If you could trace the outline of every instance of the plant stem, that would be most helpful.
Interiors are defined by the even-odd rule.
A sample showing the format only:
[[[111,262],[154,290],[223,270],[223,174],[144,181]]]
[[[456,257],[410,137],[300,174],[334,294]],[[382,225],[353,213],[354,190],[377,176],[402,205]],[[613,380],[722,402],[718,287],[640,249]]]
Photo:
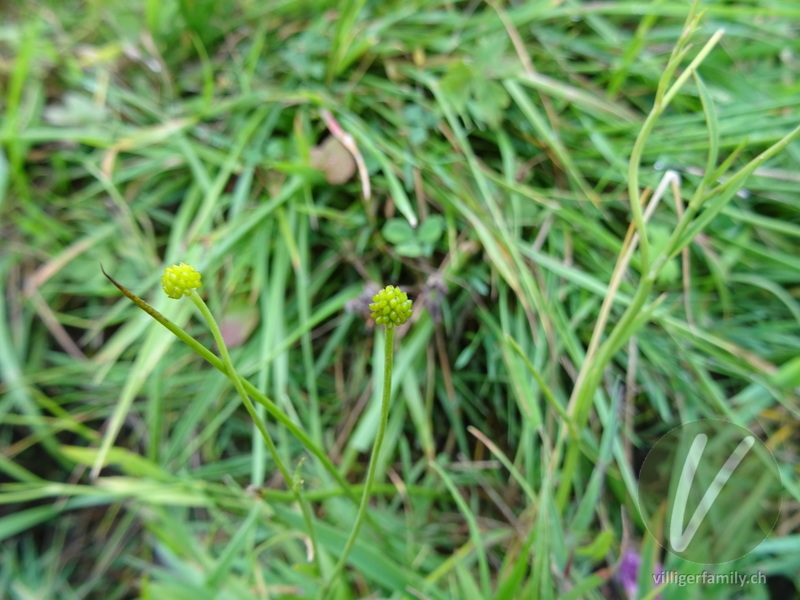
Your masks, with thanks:
[[[137,306],[153,318],[187,345],[196,353],[214,367],[232,380],[238,379],[248,394],[260,404],[315,456],[353,502],[357,504],[358,500],[347,481],[341,474],[324,451],[287,415],[273,402],[248,381],[237,373],[233,374],[229,373],[222,360],[162,314],[127,288],[121,285],[100,267],[106,278]]]
[[[393,346],[394,328],[386,328],[385,337],[383,393],[381,405],[380,418],[364,486],[363,493],[360,504],[352,530],[340,557],[329,579],[321,592],[322,598],[326,597],[331,585],[343,571],[348,557],[354,545],[365,516],[376,474],[378,460],[388,420],[391,390],[393,361]]]
[[[706,43],[687,68],[670,87],[669,82],[688,49],[686,43],[698,24],[697,10],[699,2],[695,0],[685,22],[681,36],[660,78],[655,101],[638,134],[629,159],[628,182],[629,199],[635,230],[638,235],[640,280],[632,302],[615,325],[605,342],[599,344],[619,281],[628,266],[626,257],[621,257],[605,300],[588,349],[570,398],[569,411],[571,422],[562,424],[558,442],[566,440],[567,427],[579,432],[586,424],[604,371],[621,345],[635,333],[638,314],[646,304],[657,275],[667,259],[671,247],[668,243],[654,259],[651,255],[646,224],[646,217],[642,210],[639,174],[643,152],[656,123],[675,96],[723,35],[722,30],[717,31]],[[573,477],[578,465],[580,439],[572,436],[567,449],[557,501],[559,512],[563,513],[571,492]],[[684,229],[699,205],[694,198],[678,227]],[[673,233],[669,243],[674,243],[680,233]],[[698,200],[703,196],[700,188],[694,197]],[[555,453],[560,454],[560,444]]]
[[[320,569],[321,567],[309,504],[302,494],[300,482],[295,482],[294,478],[284,464],[270,435],[263,420],[258,414],[253,403],[245,390],[244,386],[233,365],[226,345],[216,320],[206,304],[195,290],[191,292],[190,298],[206,321],[219,349],[221,358],[226,371],[255,425],[261,434],[276,465],[293,494],[301,509],[311,543],[313,557]]]

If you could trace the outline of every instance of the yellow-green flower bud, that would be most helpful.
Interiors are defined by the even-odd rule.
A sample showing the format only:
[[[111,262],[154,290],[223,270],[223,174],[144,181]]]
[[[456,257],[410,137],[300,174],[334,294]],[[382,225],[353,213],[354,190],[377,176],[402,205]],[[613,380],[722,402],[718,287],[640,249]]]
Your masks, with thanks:
[[[390,285],[383,289],[373,297],[373,302],[369,306],[371,312],[371,317],[377,325],[384,324],[389,330],[395,326],[405,324],[410,317],[412,312],[412,302],[408,297],[406,293],[401,291],[398,287]]]
[[[165,269],[162,279],[162,286],[164,291],[170,298],[177,299],[184,295],[189,296],[192,291],[202,286],[201,278],[201,274],[190,265],[182,263],[179,265],[173,265]]]

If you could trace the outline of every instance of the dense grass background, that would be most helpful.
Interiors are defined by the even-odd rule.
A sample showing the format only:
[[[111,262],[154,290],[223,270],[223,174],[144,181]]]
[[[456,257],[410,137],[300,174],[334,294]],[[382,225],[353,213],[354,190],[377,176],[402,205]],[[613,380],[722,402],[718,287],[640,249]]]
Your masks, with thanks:
[[[800,594],[798,451],[800,312],[798,142],[792,142],[759,168],[727,202],[714,203],[712,170],[726,159],[733,174],[796,127],[800,100],[800,6],[790,0],[700,2],[705,13],[673,75],[662,78],[690,10],[690,2],[573,2],[306,1],[115,1],[4,4],[0,35],[0,208],[3,243],[0,252],[0,598],[313,598],[344,545],[356,508],[338,483],[287,429],[270,421],[270,430],[315,510],[318,562],[309,562],[303,521],[229,381],[129,302],[101,275],[100,266],[212,349],[212,340],[189,303],[165,299],[158,282],[164,264],[189,261],[204,273],[203,294],[233,341],[233,362],[325,451],[358,495],[378,418],[382,347],[364,312],[366,298],[384,283],[400,283],[415,300],[414,323],[398,331],[393,407],[379,469],[381,484],[337,595],[341,598],[756,598],[792,598]],[[766,573],[767,585],[668,586],[655,592],[644,568],[638,591],[627,596],[615,573],[626,551],[688,574],[704,568],[661,553],[636,514],[633,483],[645,452],[661,435],[680,423],[702,417],[730,419],[760,434],[777,456],[787,490],[774,536],[747,557],[709,570]],[[680,174],[681,199],[709,198],[685,253],[673,252],[648,289],[643,286],[685,208],[668,192],[647,225],[650,259],[637,250],[608,307],[606,336],[620,323],[618,343],[587,351],[632,221],[629,157],[662,82],[674,82],[720,28],[726,31],[659,118],[641,155],[640,186],[654,190],[669,168]],[[337,122],[363,156],[370,193],[330,134]],[[563,418],[578,378],[594,365],[598,378],[584,390],[592,412]],[[643,318],[624,323],[639,290]],[[580,436],[564,436],[567,422],[579,424]]]

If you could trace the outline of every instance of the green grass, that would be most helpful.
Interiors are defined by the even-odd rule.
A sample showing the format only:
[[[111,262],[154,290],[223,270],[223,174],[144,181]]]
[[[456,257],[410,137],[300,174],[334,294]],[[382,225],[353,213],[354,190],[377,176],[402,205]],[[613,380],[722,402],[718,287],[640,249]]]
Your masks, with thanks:
[[[771,538],[744,558],[709,570],[766,573],[770,583],[747,585],[746,598],[787,598],[800,593],[800,537],[797,533],[800,312],[800,211],[797,198],[800,7],[788,0],[705,1],[689,39],[690,1],[633,2],[229,1],[150,0],[146,2],[26,3],[4,8],[0,38],[0,598],[117,599],[316,598],[338,561],[354,520],[380,415],[383,347],[368,321],[367,298],[385,284],[400,284],[416,302],[413,323],[397,330],[391,408],[368,515],[331,598],[625,598],[613,576],[626,549],[685,574],[704,569],[663,552],[644,527],[635,502],[637,469],[659,436],[681,423],[701,418],[726,419],[747,427],[768,443],[780,466],[785,488],[783,511]],[[203,272],[203,296],[217,319],[246,337],[229,352],[251,398],[267,397],[255,408],[312,511],[318,557],[309,560],[304,516],[215,354],[214,339],[190,303],[165,299],[158,282],[164,266],[183,261]],[[312,162],[313,149],[330,135],[331,116],[360,152],[371,193],[357,172],[341,184],[330,184]],[[138,309],[104,278],[99,266],[206,347],[213,366]],[[635,598],[742,598],[733,585],[654,587],[644,574]],[[678,185],[658,188],[668,168],[681,176]],[[630,197],[659,200],[651,215]]]

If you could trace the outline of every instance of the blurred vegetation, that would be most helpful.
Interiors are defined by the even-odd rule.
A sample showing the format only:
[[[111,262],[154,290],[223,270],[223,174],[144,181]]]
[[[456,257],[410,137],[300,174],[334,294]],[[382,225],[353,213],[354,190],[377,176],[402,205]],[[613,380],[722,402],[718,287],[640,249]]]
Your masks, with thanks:
[[[769,581],[745,588],[746,598],[791,598],[800,593],[798,430],[800,374],[800,205],[797,201],[800,143],[785,138],[798,124],[800,98],[800,6],[790,0],[701,1],[705,13],[675,74],[663,75],[692,5],[682,0],[651,2],[364,0],[4,2],[0,31],[0,503],[0,598],[123,599],[314,598],[325,576],[308,559],[303,519],[229,381],[130,303],[103,277],[99,265],[209,347],[214,343],[188,303],[165,299],[158,282],[164,265],[189,261],[203,273],[203,295],[221,323],[236,366],[326,453],[358,494],[378,418],[382,350],[367,320],[366,301],[384,283],[400,284],[416,302],[413,323],[397,331],[394,397],[373,503],[336,595],[340,598],[627,598],[617,569],[626,550],[686,573],[699,568],[661,551],[640,522],[632,485],[645,454],[662,433],[699,417],[731,420],[757,433],[776,455],[787,492],[774,534],[754,552],[716,570],[766,573]],[[659,117],[640,157],[639,184],[649,199],[668,171],[680,175],[678,203],[669,190],[646,226],[650,255],[670,254],[648,290],[649,258],[636,251],[627,272],[614,271],[632,233],[629,158],[663,79],[674,82],[720,28],[725,32]],[[322,569],[331,569],[347,538],[357,505],[288,429],[269,420],[270,432],[313,507]],[[782,149],[741,182],[703,206],[682,247],[669,242],[693,196],[723,182],[784,138]],[[645,574],[633,598],[743,598],[737,585],[655,587]],[[586,355],[608,296],[606,341],[615,325],[632,318],[619,345]],[[579,374],[595,366],[585,421],[565,419]],[[560,461],[566,444],[576,452],[571,467]],[[641,289],[642,312],[625,316]],[[728,175],[712,172],[730,156]],[[615,272],[620,292],[608,294]]]

